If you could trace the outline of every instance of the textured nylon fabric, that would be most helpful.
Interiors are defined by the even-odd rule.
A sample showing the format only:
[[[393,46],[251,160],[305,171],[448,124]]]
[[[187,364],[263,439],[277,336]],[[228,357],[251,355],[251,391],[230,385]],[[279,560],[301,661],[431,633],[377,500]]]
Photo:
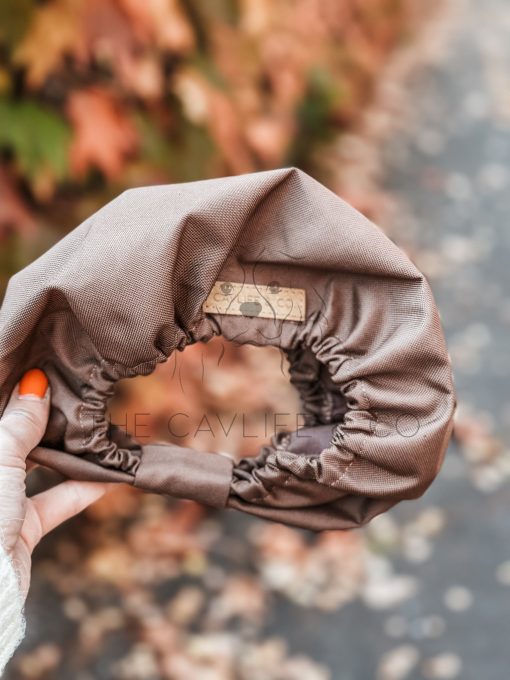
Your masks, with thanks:
[[[426,279],[394,243],[360,213],[300,170],[285,169],[190,183],[128,190],[96,213],[10,281],[0,313],[0,414],[14,385],[25,369],[37,365],[47,373],[52,387],[52,411],[43,443],[30,456],[74,478],[125,480],[148,490],[194,499],[218,507],[230,507],[278,521],[319,530],[359,526],[397,502],[421,495],[437,474],[447,448],[456,401],[450,363],[436,306]],[[278,434],[253,458],[237,463],[219,454],[200,454],[171,444],[142,446],[115,428],[109,432],[105,409],[119,379],[149,373],[175,351],[197,341],[207,341],[218,334],[233,342],[279,346],[289,357],[291,378],[301,395],[306,416],[303,430]],[[306,313],[304,322],[204,313],[201,308],[216,280],[256,285],[265,297],[275,286],[306,289]]]

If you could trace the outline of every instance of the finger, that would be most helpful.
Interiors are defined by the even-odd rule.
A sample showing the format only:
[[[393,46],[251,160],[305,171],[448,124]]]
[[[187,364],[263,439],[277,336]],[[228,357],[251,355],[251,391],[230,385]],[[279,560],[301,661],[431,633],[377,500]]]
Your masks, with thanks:
[[[45,535],[62,523],[74,516],[99,499],[114,485],[110,483],[90,482],[68,480],[32,497],[31,502],[38,515],[41,528],[41,537]]]
[[[46,429],[50,407],[50,388],[45,374],[39,369],[32,369],[26,373],[13,391],[0,421],[0,466],[24,467],[26,457],[30,452],[40,441]]]

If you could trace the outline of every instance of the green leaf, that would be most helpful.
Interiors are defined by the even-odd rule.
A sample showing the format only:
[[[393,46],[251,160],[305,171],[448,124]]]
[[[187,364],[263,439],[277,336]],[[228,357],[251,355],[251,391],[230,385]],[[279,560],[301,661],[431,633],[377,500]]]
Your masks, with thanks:
[[[208,133],[207,129],[195,126],[185,119],[174,101],[175,107],[176,123],[173,132],[159,130],[152,120],[144,114],[138,114],[135,119],[142,141],[142,150],[141,157],[152,165],[165,171],[175,181],[191,181],[210,175],[210,164],[215,152],[215,146]]]
[[[341,89],[327,70],[315,68],[310,73],[306,95],[297,110],[298,132],[288,156],[287,163],[306,169],[313,153],[317,147],[330,141],[335,131],[335,127],[330,119],[332,111],[342,100],[343,94]]]
[[[0,99],[0,147],[7,149],[13,153],[18,168],[28,180],[32,182],[36,181],[39,175],[50,170],[56,180],[64,180],[68,174],[68,149],[71,137],[71,132],[67,123],[57,114],[52,110],[34,101],[13,101],[5,97]]]

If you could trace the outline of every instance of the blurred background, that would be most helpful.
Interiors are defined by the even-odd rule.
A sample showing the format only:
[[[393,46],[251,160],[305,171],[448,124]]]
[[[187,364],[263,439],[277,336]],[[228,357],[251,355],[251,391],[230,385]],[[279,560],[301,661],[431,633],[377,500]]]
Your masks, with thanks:
[[[219,512],[122,487],[47,538],[35,551],[33,582],[27,603],[28,635],[8,668],[7,679],[338,680],[504,679],[508,677],[510,612],[510,456],[507,446],[510,424],[508,333],[510,322],[510,230],[510,8],[505,0],[431,0],[315,0],[2,0],[0,7],[0,295],[10,275],[31,261],[126,187],[193,180],[289,165],[300,166],[378,223],[427,275],[436,295],[452,357],[459,399],[454,438],[439,478],[420,501],[403,503],[359,531],[312,534],[230,512]],[[229,451],[238,458],[256,453],[264,440],[266,419],[279,410],[300,411],[277,350],[232,346],[221,341],[191,346],[147,377],[122,382],[111,408],[112,420],[134,431],[134,412],[144,413],[142,440],[168,438],[168,414],[185,411],[193,424],[187,444],[206,450]],[[246,438],[237,422],[226,437],[212,416],[218,412],[226,423],[239,411],[246,413],[249,431],[258,436]],[[53,479],[38,471],[34,486]]]

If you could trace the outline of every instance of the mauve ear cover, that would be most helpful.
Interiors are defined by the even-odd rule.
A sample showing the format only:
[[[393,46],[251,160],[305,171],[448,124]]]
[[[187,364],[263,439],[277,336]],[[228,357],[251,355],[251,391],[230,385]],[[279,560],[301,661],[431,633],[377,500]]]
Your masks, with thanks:
[[[317,530],[355,528],[402,500],[420,497],[438,473],[450,439],[456,402],[450,362],[438,313],[428,282],[403,252],[372,223],[335,194],[297,168],[285,169],[179,184],[130,189],[95,213],[30,265],[11,278],[0,311],[0,415],[21,373],[34,366],[44,370],[52,387],[52,407],[46,435],[29,457],[74,479],[127,482],[145,490],[190,499],[218,508],[232,508],[287,524]],[[304,427],[275,434],[255,457],[236,462],[224,454],[199,452],[170,443],[143,445],[109,425],[105,409],[119,379],[149,374],[175,351],[219,335],[236,343],[278,347],[288,356],[291,380],[301,394]]]

